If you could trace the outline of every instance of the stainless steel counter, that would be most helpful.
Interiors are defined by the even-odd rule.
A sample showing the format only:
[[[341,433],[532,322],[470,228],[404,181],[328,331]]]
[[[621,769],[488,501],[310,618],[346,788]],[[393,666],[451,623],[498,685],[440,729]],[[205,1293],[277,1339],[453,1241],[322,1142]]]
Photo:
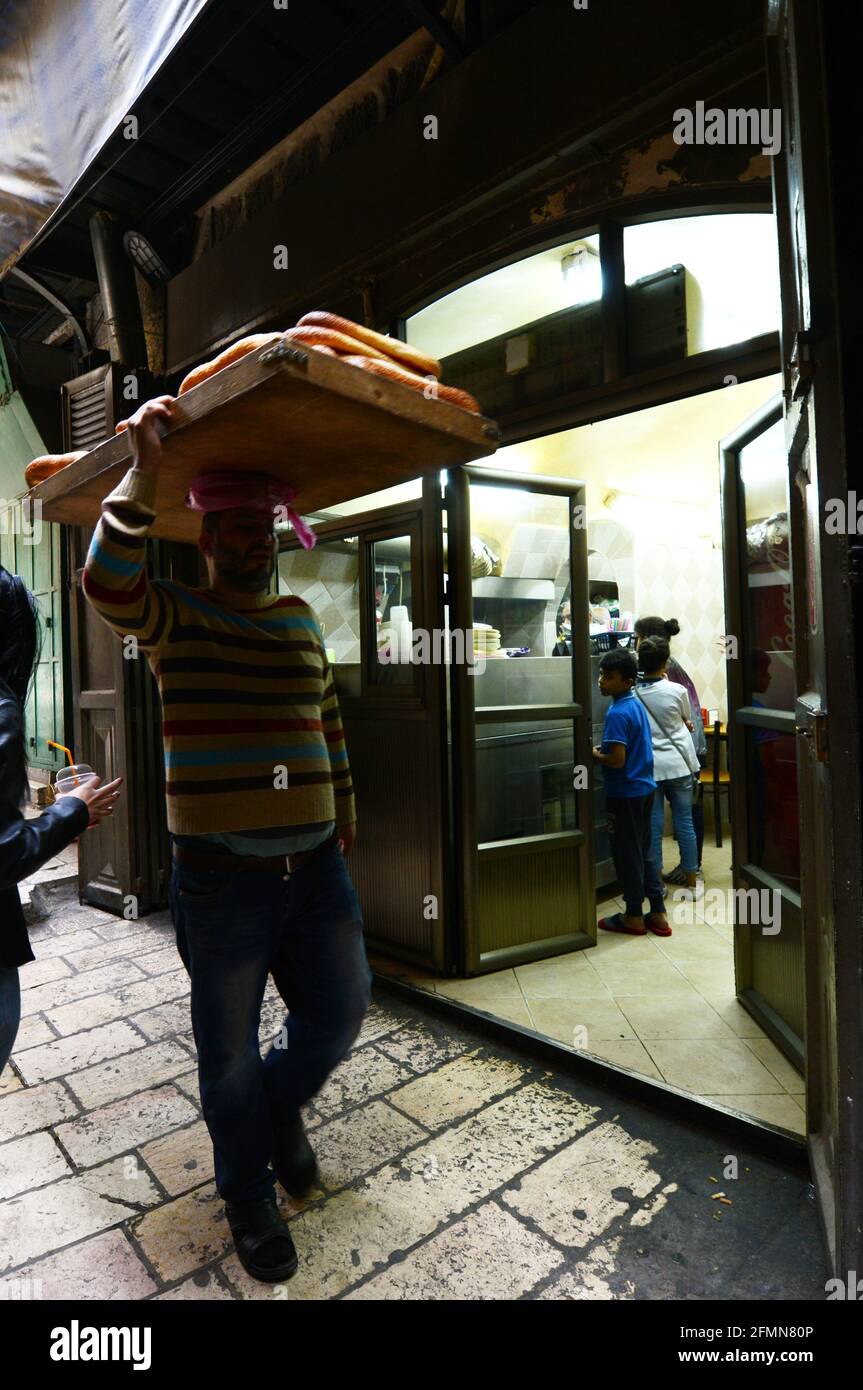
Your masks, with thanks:
[[[572,701],[572,676],[570,659],[557,657],[529,657],[516,658],[498,657],[487,659],[484,671],[477,670],[473,678],[476,690],[475,706],[521,705],[530,704],[564,704]]]

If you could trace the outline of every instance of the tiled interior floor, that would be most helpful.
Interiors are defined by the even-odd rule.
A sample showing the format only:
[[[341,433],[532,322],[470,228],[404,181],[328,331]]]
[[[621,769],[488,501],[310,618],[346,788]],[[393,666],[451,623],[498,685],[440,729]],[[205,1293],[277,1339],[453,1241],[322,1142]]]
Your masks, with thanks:
[[[450,997],[604,1059],[796,1133],[805,1133],[804,1079],[735,998],[732,926],[721,922],[713,899],[674,904],[668,897],[668,912],[673,931],[671,938],[621,936],[599,931],[596,947],[466,980],[440,979],[378,956],[370,957],[374,969]],[[731,889],[730,846],[704,845],[703,863],[705,889]],[[624,909],[622,899],[610,899],[598,905],[597,918]],[[664,865],[677,863],[675,843],[669,837],[664,844]],[[709,903],[710,924],[704,920],[705,901]]]

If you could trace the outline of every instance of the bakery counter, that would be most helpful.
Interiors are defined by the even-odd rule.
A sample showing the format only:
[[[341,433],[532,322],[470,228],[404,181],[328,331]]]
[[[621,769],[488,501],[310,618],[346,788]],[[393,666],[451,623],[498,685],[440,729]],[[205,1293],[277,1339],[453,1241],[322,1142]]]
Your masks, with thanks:
[[[483,670],[477,666],[474,676],[475,708],[536,705],[545,706],[570,705],[573,699],[571,661],[565,658],[527,657],[500,657],[488,659]]]

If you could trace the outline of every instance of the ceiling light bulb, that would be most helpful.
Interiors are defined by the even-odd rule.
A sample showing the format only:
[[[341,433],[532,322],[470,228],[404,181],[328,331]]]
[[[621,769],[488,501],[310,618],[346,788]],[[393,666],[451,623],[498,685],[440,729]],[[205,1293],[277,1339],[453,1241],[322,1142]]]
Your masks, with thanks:
[[[580,243],[565,253],[561,259],[561,271],[565,282],[575,276],[583,274],[590,267],[591,257],[598,257],[598,251],[587,243]]]

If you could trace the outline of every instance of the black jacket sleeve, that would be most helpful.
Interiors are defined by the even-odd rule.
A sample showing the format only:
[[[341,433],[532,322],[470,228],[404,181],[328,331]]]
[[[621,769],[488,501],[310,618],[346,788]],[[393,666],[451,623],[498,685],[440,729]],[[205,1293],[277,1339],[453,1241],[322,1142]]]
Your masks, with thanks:
[[[28,821],[14,803],[12,788],[18,783],[17,772],[20,761],[20,710],[15,698],[0,696],[0,890],[10,888],[33,873],[71,843],[89,825],[89,809],[78,797],[62,797],[37,818]]]

